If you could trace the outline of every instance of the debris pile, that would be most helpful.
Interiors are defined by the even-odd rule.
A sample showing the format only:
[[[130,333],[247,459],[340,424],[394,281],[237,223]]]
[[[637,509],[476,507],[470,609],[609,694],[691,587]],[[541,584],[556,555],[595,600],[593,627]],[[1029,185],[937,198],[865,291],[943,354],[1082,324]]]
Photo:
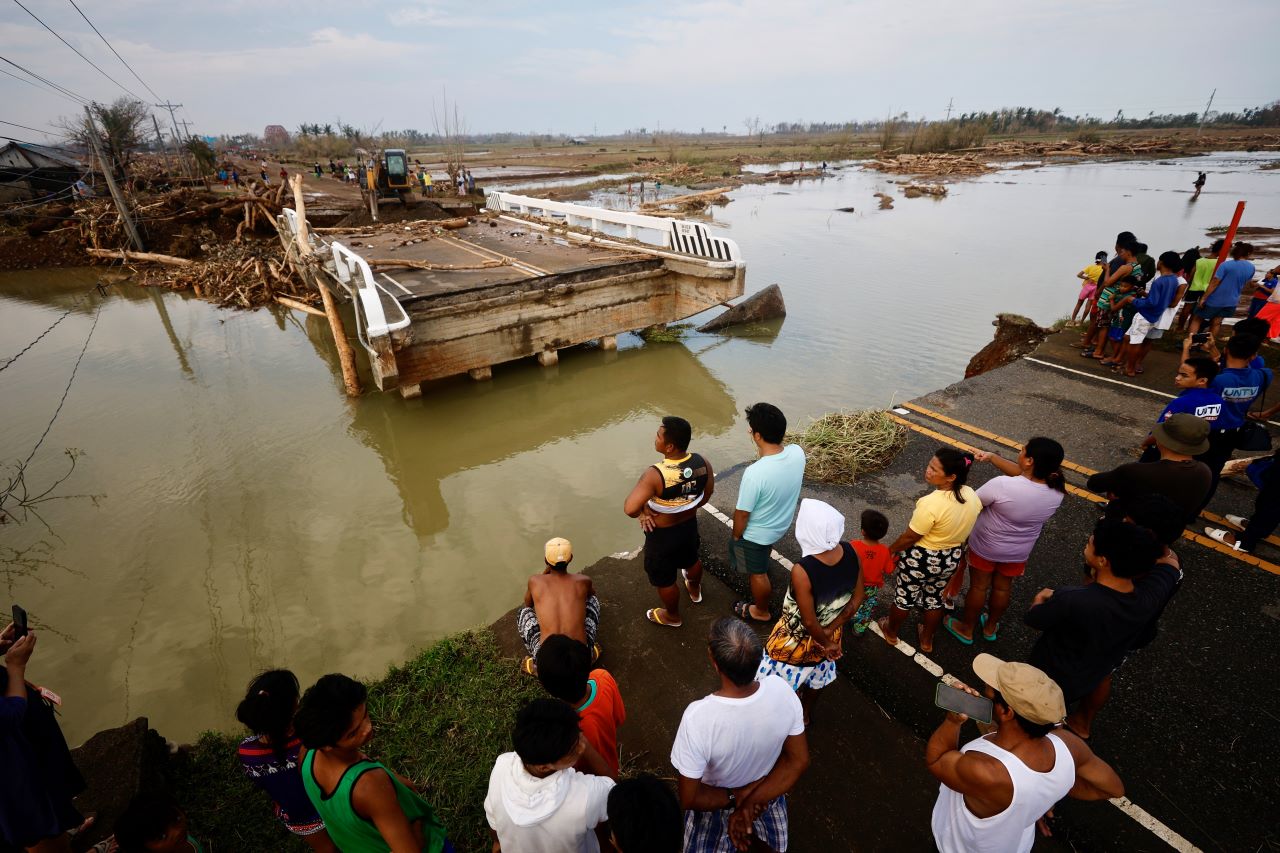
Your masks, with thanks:
[[[941,177],[978,175],[993,171],[993,167],[978,157],[968,154],[931,153],[927,154],[900,154],[886,159],[872,160],[864,164],[864,168],[896,174],[915,174]]]
[[[904,195],[908,198],[915,198],[924,195],[940,198],[947,196],[950,190],[944,185],[938,184],[927,184],[909,183],[901,187]]]

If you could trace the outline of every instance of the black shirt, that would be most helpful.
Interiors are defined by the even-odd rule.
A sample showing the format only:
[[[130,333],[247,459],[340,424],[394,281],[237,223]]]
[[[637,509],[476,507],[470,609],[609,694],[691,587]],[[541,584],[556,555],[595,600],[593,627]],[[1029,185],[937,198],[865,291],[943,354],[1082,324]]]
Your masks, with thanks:
[[[1042,632],[1031,650],[1028,662],[1045,672],[1058,683],[1068,704],[1078,701],[1089,693],[1121,663],[1127,653],[1150,640],[1155,620],[1175,591],[1181,578],[1181,570],[1159,562],[1151,571],[1133,581],[1134,591],[1123,593],[1097,583],[1060,589],[1045,603],[1032,607],[1023,619],[1026,625]]]
[[[1158,494],[1166,497],[1185,511],[1189,523],[1197,516],[1212,484],[1212,474],[1207,465],[1197,460],[1175,461],[1161,459],[1154,462],[1135,462],[1122,465],[1110,471],[1096,473],[1087,479],[1086,488],[1100,494],[1114,494],[1117,498],[1126,499],[1149,494]]]

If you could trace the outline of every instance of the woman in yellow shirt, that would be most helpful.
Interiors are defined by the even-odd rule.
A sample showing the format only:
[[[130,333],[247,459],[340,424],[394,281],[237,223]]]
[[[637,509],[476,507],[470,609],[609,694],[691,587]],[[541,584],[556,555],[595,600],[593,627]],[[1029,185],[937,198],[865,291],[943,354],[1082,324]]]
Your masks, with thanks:
[[[934,635],[943,617],[943,590],[960,564],[964,546],[981,510],[981,503],[975,491],[966,484],[974,455],[943,446],[931,458],[924,472],[924,481],[935,489],[918,500],[907,528],[889,548],[897,557],[897,574],[894,601],[890,614],[878,621],[887,642],[896,646],[900,629],[912,610],[918,608],[924,611],[919,628],[920,651],[932,652]]]

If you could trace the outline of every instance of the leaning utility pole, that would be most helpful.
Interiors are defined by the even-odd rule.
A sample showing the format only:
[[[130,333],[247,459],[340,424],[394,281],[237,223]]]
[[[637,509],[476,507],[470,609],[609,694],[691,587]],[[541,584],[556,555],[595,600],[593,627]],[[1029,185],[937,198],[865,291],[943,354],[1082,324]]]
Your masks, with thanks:
[[[953,107],[953,97],[949,98],[949,102],[946,111],[946,120],[949,122]]]
[[[153,122],[157,143],[159,146],[160,152],[165,159],[171,171],[174,167],[173,161],[169,154],[168,149],[163,140],[161,132],[159,128],[157,119],[152,115]]]
[[[1197,132],[1198,136],[1202,132],[1204,124],[1207,119],[1214,97],[1216,94],[1216,87],[1211,93],[1211,94],[1203,114],[1202,115]]]
[[[129,213],[125,200],[116,184],[114,176],[114,162],[105,160],[101,150],[97,127],[94,121],[91,108],[86,105],[85,109],[89,141],[100,164],[103,168],[103,175],[121,218],[122,223],[136,250],[140,252],[146,252],[145,247]]]

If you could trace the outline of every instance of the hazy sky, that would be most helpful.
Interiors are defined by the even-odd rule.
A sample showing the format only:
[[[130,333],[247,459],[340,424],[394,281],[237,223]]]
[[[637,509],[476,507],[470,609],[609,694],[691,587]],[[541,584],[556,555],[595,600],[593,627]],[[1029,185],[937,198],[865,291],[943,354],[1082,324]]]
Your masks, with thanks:
[[[1265,39],[1280,33],[1280,1],[1238,0],[1219,10],[1198,0],[968,0],[908,0],[639,3],[479,0],[220,0],[76,0],[80,7],[159,96],[184,105],[194,133],[261,132],[268,123],[345,122],[364,128],[433,130],[432,110],[444,86],[459,103],[469,129],[603,134],[641,127],[743,131],[743,118],[758,115],[765,123],[878,117],[892,111],[940,119],[953,97],[956,112],[1024,105],[1104,116],[1199,111],[1216,86],[1215,109],[1236,110],[1280,97],[1280,54]],[[0,55],[90,99],[111,100],[125,93],[47,32],[12,0],[0,0]],[[21,1],[125,87],[155,100],[92,31],[68,0]],[[80,108],[67,99],[0,74],[0,119],[38,127]],[[29,139],[32,133],[0,124],[0,133]]]

